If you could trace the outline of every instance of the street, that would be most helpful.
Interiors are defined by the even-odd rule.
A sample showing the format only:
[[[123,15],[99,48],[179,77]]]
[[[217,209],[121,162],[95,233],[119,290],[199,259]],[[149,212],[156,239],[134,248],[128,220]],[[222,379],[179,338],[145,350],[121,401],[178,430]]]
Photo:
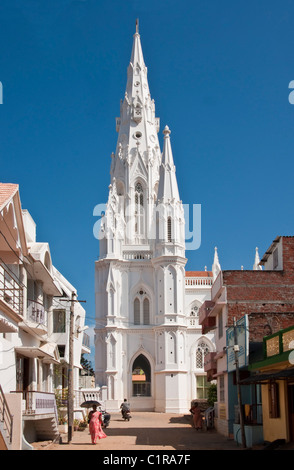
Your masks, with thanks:
[[[91,439],[88,427],[83,431],[74,431],[72,442],[68,445],[66,433],[62,435],[62,443],[45,443],[41,442],[32,444],[36,450],[92,450],[115,451],[173,451],[206,450],[241,450],[234,440],[222,436],[214,430],[204,431],[203,430],[197,431],[192,427],[190,415],[182,415],[165,413],[143,412],[133,412],[131,421],[123,421],[119,413],[113,413],[111,416],[110,426],[104,430],[108,437],[101,440],[95,445],[91,445]]]

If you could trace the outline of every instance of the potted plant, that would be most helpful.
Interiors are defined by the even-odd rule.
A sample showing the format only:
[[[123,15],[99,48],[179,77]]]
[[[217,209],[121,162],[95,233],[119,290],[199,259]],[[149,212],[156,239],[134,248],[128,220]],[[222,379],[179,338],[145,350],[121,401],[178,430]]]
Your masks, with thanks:
[[[79,427],[80,421],[78,419],[74,419],[74,431],[77,431]]]

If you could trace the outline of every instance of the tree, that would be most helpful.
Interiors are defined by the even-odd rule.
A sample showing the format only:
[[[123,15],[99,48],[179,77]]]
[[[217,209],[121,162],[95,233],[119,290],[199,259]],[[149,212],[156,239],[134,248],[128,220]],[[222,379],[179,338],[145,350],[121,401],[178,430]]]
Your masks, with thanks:
[[[81,365],[83,368],[83,369],[87,371],[88,375],[93,376],[94,376],[94,371],[92,367],[91,361],[86,360],[83,353],[81,356]]]
[[[217,385],[215,384],[210,384],[210,386],[208,390],[208,394],[207,401],[209,405],[213,407],[215,402],[217,401]]]

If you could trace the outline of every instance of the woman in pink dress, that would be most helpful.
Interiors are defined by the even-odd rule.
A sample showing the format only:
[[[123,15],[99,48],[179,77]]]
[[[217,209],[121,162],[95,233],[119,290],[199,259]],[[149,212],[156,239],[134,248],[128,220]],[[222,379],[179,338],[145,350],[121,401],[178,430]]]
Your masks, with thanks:
[[[108,437],[106,435],[102,429],[102,413],[99,411],[97,411],[97,406],[93,404],[93,409],[94,410],[89,413],[89,429],[91,436],[92,444],[96,444],[98,438],[99,439]]]
[[[193,416],[193,427],[197,430],[201,429],[202,427],[202,420],[201,411],[199,407],[197,401],[192,407],[190,410]]]

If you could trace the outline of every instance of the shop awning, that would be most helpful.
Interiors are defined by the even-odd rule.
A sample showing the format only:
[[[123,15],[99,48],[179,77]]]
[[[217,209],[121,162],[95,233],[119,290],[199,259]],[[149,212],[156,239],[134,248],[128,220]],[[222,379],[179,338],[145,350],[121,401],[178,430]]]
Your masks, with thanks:
[[[294,368],[288,368],[290,369],[285,369],[265,374],[266,373],[260,374],[256,374],[246,378],[240,381],[240,384],[245,385],[252,384],[265,383],[272,380],[285,380],[293,378],[294,380]]]

